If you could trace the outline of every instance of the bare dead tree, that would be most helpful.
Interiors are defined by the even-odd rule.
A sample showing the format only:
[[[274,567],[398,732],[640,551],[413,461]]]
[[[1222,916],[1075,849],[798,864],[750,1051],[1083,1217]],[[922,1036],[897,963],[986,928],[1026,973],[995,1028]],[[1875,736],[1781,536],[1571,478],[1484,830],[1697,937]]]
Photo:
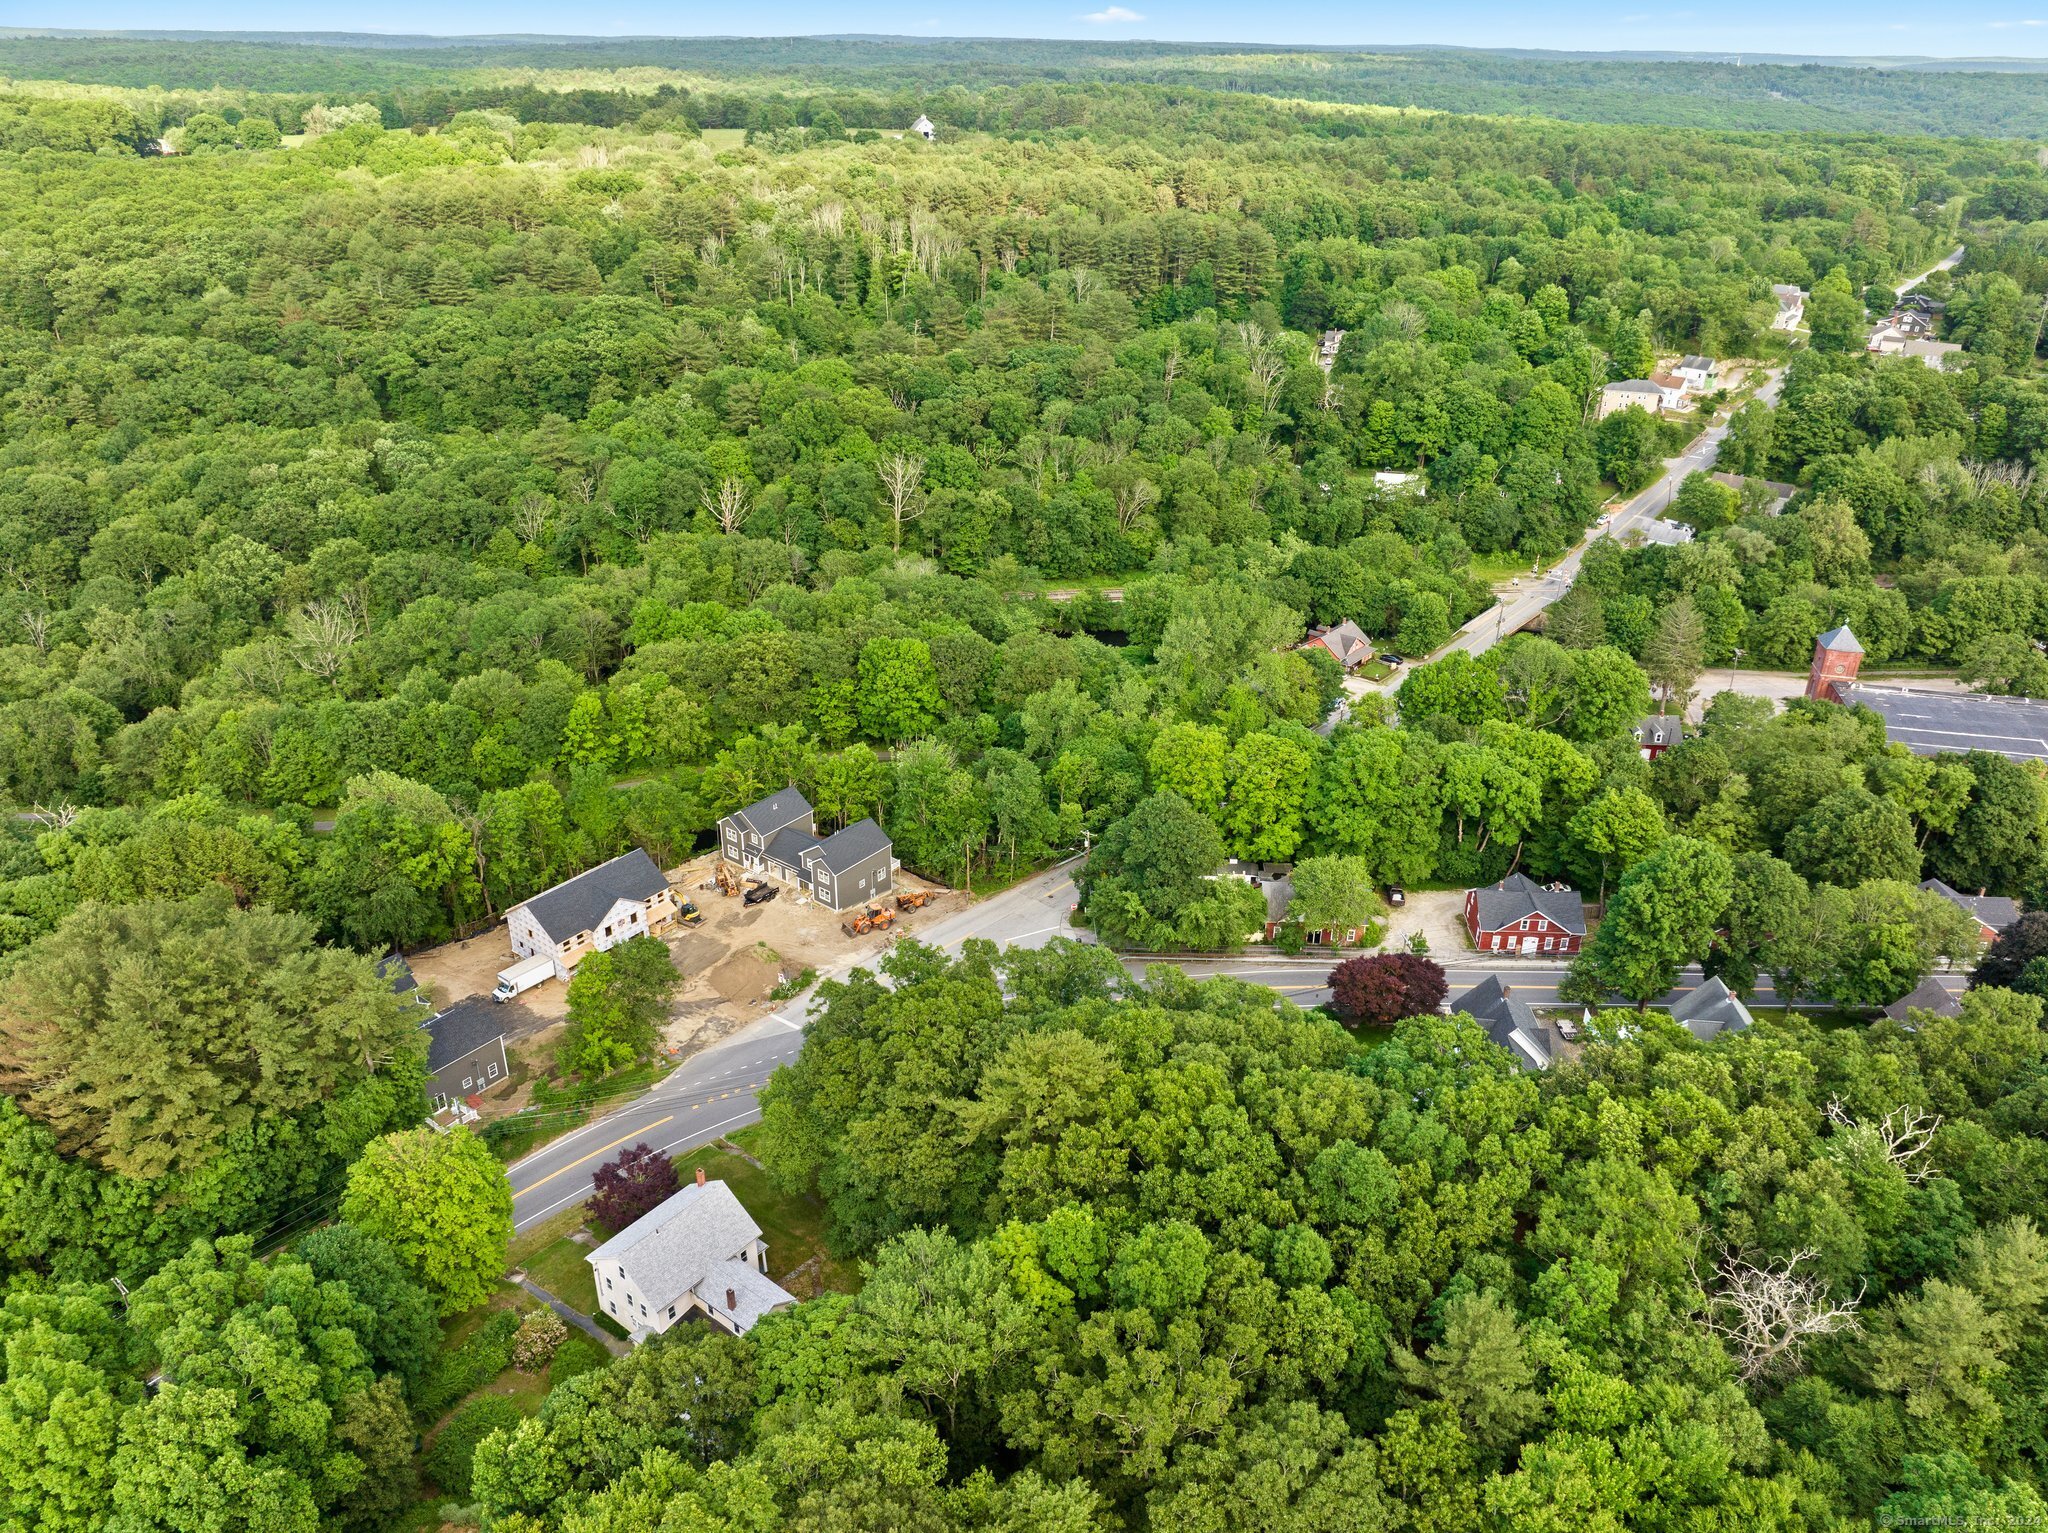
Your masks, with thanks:
[[[80,812],[77,806],[61,800],[54,805],[46,806],[40,802],[33,804],[26,817],[56,830],[66,829],[76,822]]]
[[[1809,1339],[1859,1327],[1857,1312],[1865,1291],[1861,1286],[1853,1299],[1831,1302],[1823,1279],[1797,1270],[1817,1254],[1809,1248],[1780,1263],[1767,1260],[1760,1263],[1734,1253],[1724,1254],[1715,1271],[1712,1290],[1693,1273],[1703,1295],[1702,1323],[1708,1331],[1724,1340],[1735,1354],[1738,1376],[1747,1384],[1798,1372],[1804,1366],[1802,1352]]]
[[[1178,375],[1182,364],[1182,354],[1177,344],[1170,347],[1164,357],[1162,378],[1165,402],[1170,405]]]
[[[348,653],[362,633],[362,626],[351,604],[342,600],[320,600],[306,605],[289,619],[287,625],[294,657],[301,668],[331,682],[345,663]]]
[[[900,552],[904,526],[922,515],[927,507],[921,485],[926,460],[919,455],[897,452],[877,464],[877,472],[888,500],[893,527],[893,548]]]
[[[1828,1102],[1826,1111],[1829,1121],[1845,1135],[1872,1135],[1880,1147],[1885,1158],[1901,1170],[1910,1183],[1924,1183],[1936,1169],[1923,1158],[1930,1147],[1942,1121],[1940,1114],[1927,1114],[1903,1104],[1886,1112],[1875,1124],[1857,1122],[1839,1097]]]
[[[524,543],[537,543],[543,534],[554,504],[551,497],[537,491],[529,491],[522,496],[513,510],[513,528]]]
[[[1139,477],[1130,484],[1115,491],[1113,496],[1118,524],[1121,530],[1128,532],[1144,512],[1158,501],[1158,491],[1148,480]]]
[[[29,640],[40,655],[47,655],[51,620],[49,613],[38,610],[28,610],[19,614],[18,620],[28,636]]]
[[[727,475],[720,483],[715,491],[708,489],[700,493],[700,501],[704,508],[717,522],[722,532],[727,535],[734,535],[744,523],[751,511],[750,499],[744,483],[735,476]]]

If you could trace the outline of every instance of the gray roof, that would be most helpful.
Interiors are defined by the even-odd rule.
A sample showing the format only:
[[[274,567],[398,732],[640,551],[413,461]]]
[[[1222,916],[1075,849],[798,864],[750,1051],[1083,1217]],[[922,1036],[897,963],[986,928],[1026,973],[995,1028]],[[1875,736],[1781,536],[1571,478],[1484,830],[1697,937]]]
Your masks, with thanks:
[[[1694,1037],[1704,1042],[1724,1031],[1741,1031],[1752,1025],[1753,1019],[1745,1004],[1732,993],[1719,977],[1706,980],[1688,992],[1669,1008],[1671,1017],[1685,1026]]]
[[[717,1265],[740,1256],[762,1231],[724,1181],[712,1180],[688,1185],[588,1255],[589,1263],[615,1259],[650,1307],[664,1307],[694,1289]]]
[[[1548,1066],[1550,1057],[1541,1022],[1527,1003],[1512,998],[1511,989],[1496,976],[1490,976],[1458,998],[1450,1009],[1473,1016],[1494,1043],[1507,1050],[1522,1070],[1540,1070]]]
[[[1323,644],[1341,663],[1349,666],[1371,659],[1372,649],[1370,641],[1354,621],[1347,619],[1334,625],[1312,629],[1307,642]]]
[[[1661,398],[1663,390],[1655,383],[1646,379],[1632,379],[1612,382],[1605,385],[1603,392],[1619,392],[1640,395],[1653,395]]]
[[[890,836],[871,818],[865,818],[842,829],[818,844],[811,856],[812,867],[821,866],[836,874],[861,866],[878,855],[890,855],[892,848]]]
[[[794,1305],[799,1301],[747,1261],[730,1259],[714,1265],[691,1289],[706,1305],[731,1321],[736,1331],[744,1335],[763,1315],[780,1308]],[[734,1302],[728,1305],[728,1293]]]
[[[1876,711],[1885,721],[1888,739],[1922,755],[1983,750],[2017,761],[2048,761],[2048,701],[1857,684],[1846,690],[1846,702]]]
[[[1818,636],[1816,644],[1820,647],[1840,652],[1863,653],[1863,647],[1849,628],[1845,625],[1826,631]]]
[[[1713,360],[1704,356],[1688,355],[1681,359],[1679,366],[1690,370],[1711,371],[1715,365]]]
[[[2000,930],[2017,920],[2021,912],[2017,901],[2007,897],[1962,893],[1937,878],[1929,878],[1921,883],[1920,887],[1943,897],[1994,929]]]
[[[1961,1005],[1957,996],[1942,986],[1936,978],[1929,976],[1905,996],[1883,1008],[1884,1014],[1895,1021],[1904,1021],[1909,1010],[1930,1011],[1943,1016],[1954,1016],[1960,1013]]]
[[[589,930],[621,899],[646,900],[667,889],[666,877],[644,850],[636,848],[523,902],[544,932],[557,942]]]
[[[1782,301],[1789,299],[1797,299],[1803,301],[1806,296],[1805,290],[1794,284],[1781,284],[1773,284],[1772,290],[1774,295]]]
[[[1568,888],[1548,889],[1517,872],[1497,884],[1476,890],[1478,926],[1481,931],[1500,931],[1528,916],[1539,913],[1567,932],[1583,936],[1586,930],[1583,902],[1577,891]]]
[[[418,989],[418,983],[403,955],[395,951],[376,961],[375,969],[377,976],[386,983],[395,994],[404,995]]]
[[[765,836],[799,821],[810,823],[813,807],[796,787],[786,787],[733,813],[730,817],[756,834]]]
[[[1668,715],[1650,715],[1643,718],[1636,727],[1636,738],[1646,743],[1654,743],[1660,731],[1665,745],[1677,744],[1683,737],[1683,721],[1681,717]]]
[[[430,1038],[428,1069],[435,1072],[504,1037],[503,1013],[497,1003],[485,997],[472,997],[458,1002],[422,1024]]]
[[[763,849],[766,858],[794,870],[803,870],[806,865],[805,857],[821,844],[816,836],[797,826],[792,825],[771,834]]]

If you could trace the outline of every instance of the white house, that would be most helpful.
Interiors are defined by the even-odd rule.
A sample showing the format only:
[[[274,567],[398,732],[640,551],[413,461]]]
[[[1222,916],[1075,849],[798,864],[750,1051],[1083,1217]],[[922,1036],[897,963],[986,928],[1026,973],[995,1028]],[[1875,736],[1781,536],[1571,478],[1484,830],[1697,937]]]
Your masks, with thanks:
[[[1772,322],[1771,328],[1782,331],[1794,331],[1803,323],[1803,309],[1807,296],[1806,291],[1792,284],[1774,284],[1772,290],[1777,306],[1777,312]]]
[[[634,937],[655,934],[673,922],[677,913],[676,901],[661,870],[645,852],[637,848],[527,900],[506,913],[511,949],[520,956],[551,958],[558,977],[566,979],[586,952],[607,950]]]
[[[911,126],[909,131],[923,138],[929,142],[935,141],[937,132],[935,124],[926,115],[920,114]]]
[[[1714,360],[1705,356],[1689,355],[1681,358],[1672,370],[1673,374],[1684,383],[1689,391],[1696,394],[1709,391],[1716,364]]]
[[[766,1275],[766,1248],[761,1229],[723,1181],[708,1181],[700,1168],[694,1181],[588,1255],[602,1310],[625,1328],[636,1343],[698,1313],[732,1334],[744,1334],[763,1315],[795,1304],[798,1300]]]

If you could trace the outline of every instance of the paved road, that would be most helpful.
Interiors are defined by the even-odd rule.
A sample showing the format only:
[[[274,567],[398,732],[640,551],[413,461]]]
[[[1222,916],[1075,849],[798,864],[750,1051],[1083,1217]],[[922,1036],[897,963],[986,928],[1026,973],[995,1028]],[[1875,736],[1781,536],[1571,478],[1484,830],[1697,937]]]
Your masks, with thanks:
[[[661,1153],[673,1155],[694,1149],[759,1119],[757,1093],[777,1066],[797,1057],[810,993],[770,1013],[726,1041],[686,1061],[645,1095],[537,1150],[507,1169],[514,1194],[515,1228],[522,1229],[589,1196],[595,1169],[623,1148],[644,1141]],[[970,937],[984,937],[1006,946],[1038,947],[1060,933],[1092,941],[1092,934],[1074,931],[1065,923],[1074,897],[1071,862],[1038,875],[990,899],[922,926],[913,914],[904,928],[920,940],[954,953]],[[856,962],[872,966],[886,950],[887,940],[878,936]],[[854,965],[850,963],[822,977],[843,977]]]
[[[1915,289],[1936,272],[1953,269],[1960,264],[1966,253],[1966,248],[1960,245],[1947,256],[1925,271],[1915,276],[1899,286],[1895,291],[1901,296]]]
[[[1724,423],[1708,427],[1678,456],[1665,461],[1663,474],[1616,509],[1607,521],[1541,576],[1522,577],[1520,584],[1504,592],[1496,605],[1467,622],[1433,658],[1441,658],[1457,650],[1476,656],[1521,629],[1569,590],[1586,550],[1602,537],[1625,539],[1631,532],[1646,532],[1656,524],[1689,473],[1712,468],[1729,427]],[[1351,677],[1346,685],[1354,695],[1397,688],[1406,671],[1398,670],[1380,683]],[[1769,370],[1754,397],[1770,407],[1776,404],[1783,382],[1783,368]]]

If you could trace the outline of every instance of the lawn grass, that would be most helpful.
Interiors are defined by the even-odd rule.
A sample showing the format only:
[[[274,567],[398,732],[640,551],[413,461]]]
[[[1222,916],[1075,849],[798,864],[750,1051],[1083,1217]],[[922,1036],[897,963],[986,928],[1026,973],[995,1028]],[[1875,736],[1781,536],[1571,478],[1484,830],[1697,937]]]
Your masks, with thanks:
[[[1510,578],[1532,573],[1536,562],[1535,556],[1506,552],[1475,554],[1468,565],[1469,573],[1490,584],[1504,581]]]
[[[594,1314],[599,1304],[592,1271],[586,1259],[593,1248],[565,1236],[557,1239],[528,1258],[522,1266],[530,1280],[583,1314]]]
[[[809,1195],[785,1193],[765,1173],[741,1155],[712,1144],[675,1160],[677,1172],[686,1185],[701,1166],[708,1177],[725,1181],[762,1230],[768,1249],[769,1274],[779,1282],[815,1259],[815,1282],[799,1285],[806,1290],[857,1291],[860,1280],[856,1263],[832,1258],[825,1240],[825,1213],[821,1204]]]
[[[528,1106],[517,1113],[483,1124],[481,1134],[502,1163],[510,1164],[545,1143],[589,1121],[593,1115],[611,1105],[644,1092],[674,1068],[673,1060],[658,1056],[587,1084],[542,1079],[535,1083]]]

